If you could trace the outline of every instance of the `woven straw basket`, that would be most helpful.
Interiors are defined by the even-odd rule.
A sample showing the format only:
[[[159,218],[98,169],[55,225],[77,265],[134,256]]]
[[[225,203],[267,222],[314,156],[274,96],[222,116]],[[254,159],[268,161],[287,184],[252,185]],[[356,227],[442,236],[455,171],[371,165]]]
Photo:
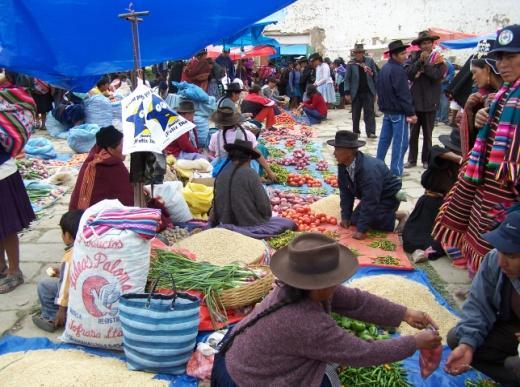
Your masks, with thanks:
[[[221,303],[226,309],[231,308],[237,308],[253,304],[263,298],[271,290],[274,277],[268,266],[256,265],[251,265],[250,268],[261,268],[266,274],[265,276],[250,283],[239,287],[222,291],[219,296]]]

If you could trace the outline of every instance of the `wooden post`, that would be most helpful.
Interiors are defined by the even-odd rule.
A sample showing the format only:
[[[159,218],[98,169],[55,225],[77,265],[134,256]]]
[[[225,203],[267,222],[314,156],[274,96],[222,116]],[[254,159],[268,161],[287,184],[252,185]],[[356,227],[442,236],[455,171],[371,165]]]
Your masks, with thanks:
[[[130,179],[133,185],[134,195],[134,206],[141,207],[145,207],[146,203],[144,191],[145,152],[131,153],[130,166]],[[141,67],[138,24],[144,20],[140,17],[149,16],[149,11],[141,11],[137,12],[132,9],[132,5],[131,3],[128,13],[119,14],[118,17],[126,20],[130,22],[132,29],[133,55],[134,65],[131,78],[132,82],[132,92],[137,86],[137,77],[138,71]]]

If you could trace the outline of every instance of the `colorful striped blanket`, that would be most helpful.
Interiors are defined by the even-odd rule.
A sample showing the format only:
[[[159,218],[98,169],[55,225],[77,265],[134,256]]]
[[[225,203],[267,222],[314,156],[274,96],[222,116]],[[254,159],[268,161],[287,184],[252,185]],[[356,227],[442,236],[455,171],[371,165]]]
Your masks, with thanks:
[[[15,86],[10,83],[5,83],[0,88],[0,145],[10,156],[15,157],[21,152],[30,136],[36,117],[36,105],[31,95],[22,88]]]
[[[156,235],[161,218],[161,211],[156,209],[140,208],[132,208],[121,210],[106,210],[99,213],[88,218],[83,229],[83,237],[87,240],[93,236],[101,236],[112,229],[127,230],[133,231],[145,239],[152,239]]]

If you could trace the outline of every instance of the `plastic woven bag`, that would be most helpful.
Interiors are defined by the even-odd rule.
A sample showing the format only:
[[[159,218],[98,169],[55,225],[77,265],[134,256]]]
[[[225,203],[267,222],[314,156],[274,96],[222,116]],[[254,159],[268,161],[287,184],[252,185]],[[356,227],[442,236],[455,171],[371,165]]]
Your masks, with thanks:
[[[35,137],[28,140],[25,146],[25,152],[28,156],[40,158],[45,160],[49,159],[53,159],[57,157],[57,154],[51,141],[45,138],[41,137]]]
[[[67,140],[69,146],[74,152],[79,153],[88,153],[95,144],[96,142],[96,134],[100,129],[99,125],[93,124],[84,124],[73,127],[69,131],[69,136]]]

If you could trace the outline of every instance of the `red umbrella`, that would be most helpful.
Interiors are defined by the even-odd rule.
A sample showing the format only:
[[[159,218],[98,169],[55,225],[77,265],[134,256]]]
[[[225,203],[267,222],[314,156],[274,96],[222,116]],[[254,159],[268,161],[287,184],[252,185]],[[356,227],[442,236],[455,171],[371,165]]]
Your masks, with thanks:
[[[244,59],[254,57],[265,57],[270,56],[276,54],[276,49],[271,46],[246,46],[242,48],[235,48],[231,49],[230,54],[231,59],[234,60]],[[214,59],[218,57],[221,53],[223,48],[222,46],[207,46],[208,53],[208,57]]]

